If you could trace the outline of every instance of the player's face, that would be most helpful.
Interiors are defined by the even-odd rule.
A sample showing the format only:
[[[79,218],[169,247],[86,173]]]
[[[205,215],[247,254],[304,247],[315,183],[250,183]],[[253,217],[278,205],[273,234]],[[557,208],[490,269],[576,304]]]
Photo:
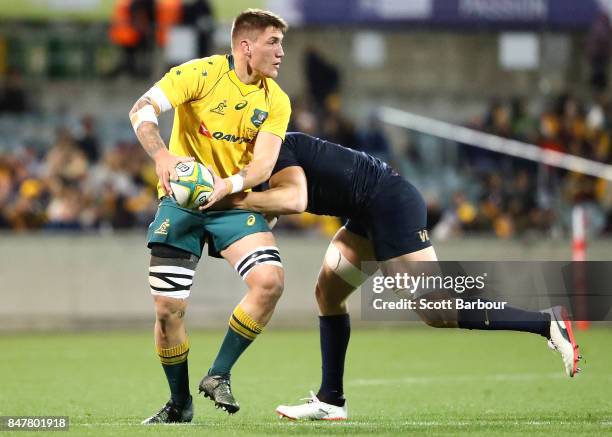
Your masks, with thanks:
[[[277,76],[284,53],[282,48],[283,34],[279,29],[270,26],[263,31],[259,33],[255,39],[250,45],[251,50],[250,55],[250,65],[253,70],[263,77],[276,78]]]

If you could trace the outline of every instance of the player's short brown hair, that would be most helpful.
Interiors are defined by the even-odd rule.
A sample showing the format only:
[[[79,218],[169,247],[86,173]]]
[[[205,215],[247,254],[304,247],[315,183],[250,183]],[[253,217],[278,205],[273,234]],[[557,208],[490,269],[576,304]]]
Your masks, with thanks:
[[[277,15],[269,11],[249,8],[239,14],[235,19],[232,26],[231,37],[233,42],[239,35],[256,30],[262,31],[271,26],[280,30],[283,34],[287,31],[288,26],[284,19]]]

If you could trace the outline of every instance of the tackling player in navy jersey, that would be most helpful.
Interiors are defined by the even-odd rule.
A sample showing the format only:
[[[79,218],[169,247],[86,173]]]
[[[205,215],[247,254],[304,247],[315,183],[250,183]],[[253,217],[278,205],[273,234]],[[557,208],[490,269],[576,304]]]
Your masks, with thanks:
[[[276,413],[293,419],[336,420],[347,418],[347,407],[343,391],[344,362],[350,335],[350,324],[346,301],[349,295],[373,273],[360,270],[363,262],[377,261],[384,273],[400,263],[438,260],[426,230],[426,205],[418,190],[385,163],[371,156],[301,133],[287,133],[267,189],[263,192],[238,193],[227,200],[232,206],[274,215],[292,214],[307,211],[315,214],[347,217],[348,221],[333,238],[327,250],[315,289],[315,293],[320,313],[320,334],[322,358],[322,381],[319,391],[305,404],[293,406],[279,406]],[[526,311],[507,306],[499,310],[418,311],[419,316],[430,326],[472,329],[522,331],[542,335],[561,354],[567,375],[572,376],[577,372],[578,348],[575,343],[568,318],[560,306],[547,313]]]

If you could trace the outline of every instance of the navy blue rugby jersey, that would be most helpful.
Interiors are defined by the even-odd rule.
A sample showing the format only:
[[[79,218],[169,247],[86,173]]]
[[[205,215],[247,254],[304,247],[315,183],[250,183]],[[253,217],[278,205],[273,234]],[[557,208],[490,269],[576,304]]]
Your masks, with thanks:
[[[368,200],[376,193],[382,180],[395,173],[390,166],[380,160],[365,153],[356,151],[328,141],[310,136],[306,134],[291,132],[287,133],[272,174],[291,166],[298,166],[302,168],[306,176],[308,191],[308,200],[307,211],[314,214],[347,217],[358,215],[367,205]]]

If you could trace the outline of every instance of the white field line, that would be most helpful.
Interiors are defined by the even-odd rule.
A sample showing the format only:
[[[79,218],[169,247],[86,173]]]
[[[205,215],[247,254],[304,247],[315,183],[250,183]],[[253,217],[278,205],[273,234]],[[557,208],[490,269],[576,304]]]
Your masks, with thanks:
[[[501,374],[477,375],[417,376],[413,377],[378,379],[361,379],[349,380],[345,384],[360,386],[410,384],[446,384],[456,382],[487,381],[509,382],[516,381],[532,381],[544,379],[567,379],[562,372],[549,373]],[[602,422],[581,420],[573,421],[501,420],[479,420],[445,421],[412,421],[392,422],[393,428],[406,427],[457,427],[502,425],[507,426],[540,426],[590,424],[598,424],[604,427],[612,427],[612,421],[607,420]],[[134,422],[107,422],[71,423],[69,427],[142,427],[138,420]],[[346,421],[326,422],[324,426],[332,426],[380,429],[380,423],[352,420]],[[205,422],[207,423],[177,424],[164,425],[162,426],[176,427],[227,428],[227,424],[219,422]],[[320,423],[322,422],[297,422],[286,420],[279,420],[278,425],[282,427],[287,427],[299,425]],[[271,422],[249,422],[249,425],[263,427],[270,426]],[[238,426],[237,430],[244,426]],[[612,379],[611,375],[608,379]]]
[[[612,427],[612,421],[594,421],[578,420],[574,421],[562,420],[557,421],[517,420],[489,420],[475,419],[458,421],[437,421],[433,420],[425,421],[412,420],[412,421],[390,422],[391,428],[410,427],[456,427],[479,426],[494,426],[498,425],[509,426],[548,426],[588,424],[599,425],[603,427]],[[279,419],[276,423],[279,427],[284,428],[311,424],[315,430],[323,427],[364,428],[381,429],[381,423],[355,420],[318,422],[314,421],[293,421],[286,419]],[[124,422],[102,422],[80,423],[71,423],[69,428],[84,427],[150,427],[150,425],[145,426],[136,421],[132,423]],[[228,428],[228,424],[219,422],[205,422],[199,423],[154,425],[152,429],[159,429],[159,427],[202,428]],[[275,424],[271,421],[248,422],[248,425],[256,427],[268,427]],[[236,431],[244,429],[245,423],[235,427]]]
[[[488,381],[496,381],[500,382],[509,381],[530,381],[542,379],[566,379],[562,372],[556,372],[554,373],[536,373],[514,374],[460,375],[426,376],[420,376],[382,379],[382,378],[348,380],[345,384],[363,386],[378,385],[415,384],[445,384],[457,382]]]

